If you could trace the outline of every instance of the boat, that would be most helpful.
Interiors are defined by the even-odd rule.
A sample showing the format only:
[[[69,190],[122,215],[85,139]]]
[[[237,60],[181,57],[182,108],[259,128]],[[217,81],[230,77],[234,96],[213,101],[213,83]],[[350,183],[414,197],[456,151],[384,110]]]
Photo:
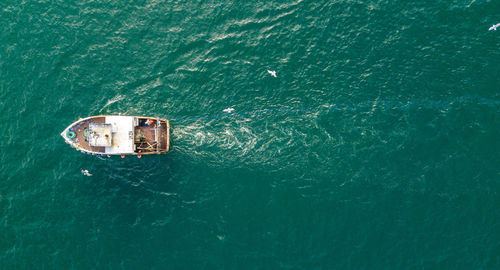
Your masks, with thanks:
[[[61,134],[67,144],[84,153],[94,155],[119,155],[123,157],[127,155],[135,155],[142,158],[142,155],[168,153],[170,145],[170,126],[168,120],[157,117],[127,116],[115,115],[99,115],[85,118],[81,118],[77,121],[69,125]]]

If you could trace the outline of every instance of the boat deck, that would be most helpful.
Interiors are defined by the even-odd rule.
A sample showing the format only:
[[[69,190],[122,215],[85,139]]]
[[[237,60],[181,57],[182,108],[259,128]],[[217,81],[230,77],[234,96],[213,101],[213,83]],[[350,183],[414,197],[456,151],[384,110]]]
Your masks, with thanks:
[[[151,154],[168,152],[169,148],[169,124],[168,120],[157,118],[146,118],[139,117],[137,120],[137,125],[134,129],[134,152],[137,154]],[[106,123],[106,116],[99,116],[97,117],[87,118],[74,123],[68,130],[74,132],[75,134],[74,138],[70,139],[68,138],[74,146],[78,149],[89,152],[99,154],[106,154],[106,147],[97,147],[89,145],[87,138],[89,125],[93,123],[103,124]]]
[[[150,125],[140,125],[135,128],[135,135],[134,142],[136,145],[136,153],[161,152],[167,152],[169,147],[168,136],[169,138],[168,127],[166,122],[162,121],[159,127],[157,129],[157,121],[153,120],[154,122]],[[158,140],[155,139],[158,133]]]
[[[76,136],[73,140],[75,142],[81,147],[89,151],[96,152],[105,152],[105,147],[94,147],[90,146],[87,140],[84,135],[84,131],[86,133],[88,129],[90,123],[105,123],[105,117],[99,117],[95,118],[90,118],[81,122],[80,122],[73,126],[70,130],[74,132],[75,132]]]

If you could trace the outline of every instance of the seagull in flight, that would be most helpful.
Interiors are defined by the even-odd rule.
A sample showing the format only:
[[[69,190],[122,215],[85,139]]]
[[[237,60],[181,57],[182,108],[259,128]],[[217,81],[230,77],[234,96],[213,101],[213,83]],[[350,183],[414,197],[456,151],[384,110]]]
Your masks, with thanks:
[[[229,107],[231,108],[227,108],[223,110],[223,112],[230,113],[234,111],[236,109]]]
[[[494,30],[496,31],[497,28],[500,27],[500,23],[496,23],[498,24],[492,25],[489,29],[489,31]]]
[[[81,173],[86,176],[92,176],[92,174],[90,174],[88,170],[85,170],[81,169]]]
[[[268,73],[272,76],[276,78],[277,77],[276,72],[277,71],[267,70]]]

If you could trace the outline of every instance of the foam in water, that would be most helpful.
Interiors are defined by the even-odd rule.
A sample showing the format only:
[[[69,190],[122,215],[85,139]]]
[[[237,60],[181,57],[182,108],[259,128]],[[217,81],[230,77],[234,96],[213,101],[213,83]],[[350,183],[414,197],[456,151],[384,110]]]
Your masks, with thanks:
[[[265,162],[277,163],[281,160],[275,158],[285,152],[291,153],[298,147],[309,147],[315,144],[328,142],[332,145],[339,145],[343,139],[334,136],[330,127],[324,127],[325,122],[319,120],[334,112],[341,112],[358,115],[364,112],[371,114],[389,112],[406,112],[412,110],[435,110],[440,113],[445,112],[455,106],[461,106],[469,104],[476,104],[488,106],[497,106],[500,102],[475,96],[467,96],[445,101],[432,101],[416,100],[404,103],[379,100],[352,105],[342,104],[325,104],[317,107],[301,108],[283,108],[265,109],[246,112],[240,112],[209,115],[171,118],[174,124],[172,135],[174,149],[189,155],[202,156],[216,160],[233,161],[245,161],[255,163]],[[309,138],[303,130],[314,129],[319,131],[322,135],[317,138]],[[377,131],[371,130],[361,130],[359,135],[364,136]],[[355,123],[350,129],[356,129]]]

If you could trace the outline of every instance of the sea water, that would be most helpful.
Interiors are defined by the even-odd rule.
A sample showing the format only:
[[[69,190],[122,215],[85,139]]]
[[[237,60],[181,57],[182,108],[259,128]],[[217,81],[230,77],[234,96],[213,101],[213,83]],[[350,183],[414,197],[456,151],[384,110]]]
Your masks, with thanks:
[[[499,269],[500,199],[500,80],[500,31],[487,31],[500,20],[498,1],[315,1],[304,0],[260,1],[98,1],[78,0],[74,1],[3,1],[0,7],[0,269]],[[82,154],[69,147],[58,134],[77,118],[101,114],[158,116],[171,119],[172,149],[167,155],[106,159]],[[92,177],[82,175],[80,169],[88,169]]]

